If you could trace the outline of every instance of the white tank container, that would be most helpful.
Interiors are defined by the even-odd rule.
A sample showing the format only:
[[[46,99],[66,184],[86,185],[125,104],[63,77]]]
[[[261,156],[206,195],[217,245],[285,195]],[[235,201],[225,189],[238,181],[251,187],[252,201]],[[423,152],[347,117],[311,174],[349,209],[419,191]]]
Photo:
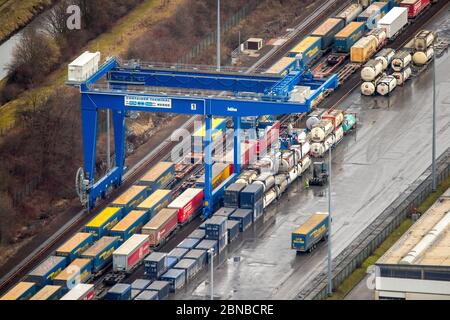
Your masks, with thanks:
[[[280,162],[279,168],[279,172],[283,172],[286,173],[289,171],[296,165],[297,159],[295,159],[294,154],[291,152],[287,152],[282,155],[282,158]]]
[[[287,180],[289,186],[292,182],[294,182],[298,177],[298,175],[297,168],[294,168],[289,172]]]
[[[310,113],[307,117],[306,125],[307,129],[311,130],[315,124],[321,120],[321,115],[326,111],[324,110],[314,110],[314,111]]]
[[[291,146],[291,149],[295,151],[296,151],[297,159],[298,160],[302,159],[309,153],[310,149],[310,144],[309,142],[305,142],[300,144]]]
[[[281,184],[275,186],[275,190],[277,194],[277,197],[280,197],[284,192],[287,189],[288,185],[288,181],[285,175],[285,178]]]
[[[342,139],[344,135],[344,132],[342,126],[339,127],[335,130],[333,134],[334,134],[334,141],[335,139],[334,144],[335,144],[339,143]]]
[[[263,173],[252,183],[255,184],[259,184],[263,186],[263,188],[264,192],[265,192],[270,189],[275,185],[275,179],[273,175],[269,173]]]
[[[343,123],[344,119],[344,114],[342,110],[334,109],[333,110],[325,112],[322,116],[321,119],[324,120],[328,120],[332,122],[334,128],[338,127],[339,126]]]
[[[377,60],[381,61],[383,65],[383,70],[386,70],[389,66],[395,54],[395,50],[391,48],[384,48],[378,53],[376,55],[374,59]]]
[[[431,45],[434,41],[435,40],[435,36],[433,32],[428,30],[423,30],[419,32],[418,32],[414,39],[414,49],[417,51],[421,51],[425,52]]]
[[[277,193],[274,187],[267,192],[264,194],[263,207],[265,208],[269,206],[275,199],[276,201],[277,195]]]
[[[361,92],[363,95],[370,96],[374,95],[376,92],[376,86],[381,78],[386,74],[381,74],[383,75],[378,76],[375,80],[366,82],[363,82],[361,85]]]
[[[298,171],[298,175],[300,175],[304,173],[310,166],[311,164],[311,160],[309,156],[307,156],[300,162],[299,163],[297,167]]]
[[[333,130],[334,128],[332,122],[328,120],[322,120],[317,123],[314,126],[311,131],[311,140],[314,142],[320,142],[324,140]]]
[[[325,140],[325,141],[317,143],[313,143],[311,146],[311,152],[310,152],[313,157],[321,157],[325,154],[324,153],[328,151],[330,147],[334,144],[335,138],[333,134],[330,134]]]
[[[373,59],[371,59],[362,67],[361,72],[361,79],[364,81],[370,81],[374,80],[377,76],[381,74],[383,70],[383,65],[382,61]]]
[[[393,91],[397,85],[397,81],[395,77],[390,75],[382,78],[377,85],[377,93],[383,96],[387,95]]]
[[[412,57],[410,53],[406,51],[398,51],[394,56],[392,61],[391,66],[394,71],[400,71],[408,66],[412,60]]]
[[[285,174],[278,174],[274,176],[275,180],[275,185],[279,185],[283,184],[286,179],[287,179]]]
[[[416,51],[413,56],[413,60],[414,64],[419,65],[419,66],[424,65],[433,58],[434,54],[434,50],[433,47],[429,47],[425,52],[420,51]]]
[[[403,85],[406,81],[411,75],[412,71],[410,67],[408,67],[399,72],[395,72],[391,75],[395,77],[397,81],[397,85]]]
[[[380,28],[374,28],[376,29],[372,29],[367,35],[369,37],[374,37],[374,40],[375,38],[377,44],[377,48],[378,48],[383,44],[387,37],[387,34],[385,30]]]
[[[236,182],[237,183],[250,184],[254,183],[253,182],[257,177],[257,172],[254,170],[246,170],[240,174]]]

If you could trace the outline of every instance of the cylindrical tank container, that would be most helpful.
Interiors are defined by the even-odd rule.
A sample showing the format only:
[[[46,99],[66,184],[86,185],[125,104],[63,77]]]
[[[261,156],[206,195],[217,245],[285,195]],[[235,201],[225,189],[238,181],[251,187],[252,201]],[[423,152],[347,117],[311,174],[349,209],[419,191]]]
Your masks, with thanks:
[[[251,184],[257,177],[257,172],[254,170],[246,170],[240,174],[236,182],[235,183]]]
[[[322,116],[321,119],[324,120],[328,120],[332,122],[334,128],[336,128],[341,125],[344,119],[344,114],[342,110],[334,109],[333,110],[325,112]]]
[[[379,60],[371,59],[362,67],[361,72],[361,79],[365,81],[370,81],[374,80],[377,76],[381,74],[383,70],[383,63]]]
[[[263,207],[265,208],[269,206],[275,199],[276,201],[277,196],[277,192],[276,192],[275,188],[273,188],[269,190],[264,194],[263,201]]]
[[[293,152],[285,152],[287,153],[283,153],[280,163],[279,170],[279,172],[287,172],[290,170],[297,164],[298,160],[299,159],[294,159],[297,157],[295,157]]]
[[[433,47],[429,47],[425,52],[420,51],[416,51],[414,54],[412,59],[413,59],[414,64],[419,65],[424,65],[433,58],[434,54],[434,50]]]
[[[337,15],[336,14],[336,18],[340,18],[345,19],[346,24],[347,24],[355,20],[360,13],[361,13],[363,9],[362,5],[357,3],[352,3],[354,4],[351,4],[342,11]]]
[[[293,182],[298,178],[298,175],[297,168],[294,168],[289,172],[287,180],[288,181],[288,185],[289,185]]]
[[[395,77],[397,81],[397,85],[403,85],[406,81],[411,75],[412,71],[410,67],[408,67],[399,72],[395,72],[391,75]]]
[[[269,173],[263,173],[252,183],[255,184],[261,184],[263,187],[264,192],[265,192],[270,189],[275,185],[275,179],[273,175]]]
[[[316,109],[307,115],[306,127],[310,130],[312,129],[315,124],[321,120],[321,115],[326,111],[322,109]]]
[[[342,127],[345,135],[348,131],[349,131],[355,126],[356,122],[356,116],[353,114],[347,114],[349,113],[345,114],[344,123],[343,121]]]
[[[387,34],[385,30],[381,28],[376,28],[367,33],[367,37],[371,38],[372,37],[375,39],[377,48],[378,48],[383,45],[385,41],[387,38]]]
[[[363,95],[370,96],[375,94],[376,92],[376,86],[381,78],[386,74],[383,74],[379,76],[374,80],[372,81],[363,82],[361,85],[361,92]]]
[[[384,96],[387,95],[394,90],[397,84],[397,81],[395,77],[390,75],[382,78],[377,85],[377,91],[380,95]]]
[[[309,142],[305,142],[300,144],[291,146],[291,150],[295,151],[298,160],[302,159],[309,153],[310,149],[310,144]]]
[[[422,30],[415,36],[414,41],[414,49],[417,51],[422,51],[426,52],[427,48],[431,46],[435,38],[435,34],[431,31],[427,30]]]
[[[383,65],[383,70],[386,70],[389,66],[395,54],[395,50],[391,48],[385,48],[376,54],[375,59],[381,61]]]
[[[375,36],[371,36],[369,37],[364,37],[359,40],[351,47],[350,52],[350,56],[351,62],[356,63],[363,63],[369,60],[377,50],[377,41]]]
[[[287,188],[288,184],[288,179],[287,181],[286,175],[282,175],[284,176],[284,179],[281,184],[277,184],[275,187],[275,190],[277,194],[277,197],[280,197],[284,192]]]
[[[304,173],[310,166],[311,164],[311,160],[309,156],[308,156],[303,159],[302,160],[297,166],[298,171],[298,175],[300,175]]]
[[[344,132],[342,126],[339,127],[335,130],[333,134],[334,134],[335,141],[334,143],[336,144],[343,138],[344,134]]]
[[[311,140],[315,142],[320,142],[322,141],[333,131],[334,127],[331,121],[327,120],[322,120],[315,124],[315,125],[311,131]]]
[[[412,59],[412,57],[410,53],[406,51],[402,50],[397,52],[394,56],[392,60],[391,66],[394,71],[400,71],[405,68],[409,65]]]
[[[313,143],[311,146],[311,155],[314,157],[322,157],[325,152],[334,144],[335,138],[333,134],[330,134],[325,140],[325,141],[318,143]]]

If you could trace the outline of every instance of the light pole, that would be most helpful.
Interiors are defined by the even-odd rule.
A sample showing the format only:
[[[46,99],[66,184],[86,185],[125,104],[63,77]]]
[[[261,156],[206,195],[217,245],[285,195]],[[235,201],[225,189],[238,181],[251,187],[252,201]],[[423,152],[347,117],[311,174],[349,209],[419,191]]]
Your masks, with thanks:
[[[332,174],[331,159],[332,154],[331,151],[331,147],[330,145],[329,152],[329,163],[328,168],[329,166],[328,172],[329,170],[328,189],[328,295],[331,296],[333,291],[332,284],[332,272],[331,239],[331,187],[331,172]]]
[[[221,57],[220,59],[221,54],[221,50],[220,46],[221,40],[220,35],[221,31],[220,11],[220,0],[217,0],[217,59],[217,71],[220,71],[221,65]]]
[[[436,177],[436,56],[434,56],[433,66],[432,70],[433,76],[433,88],[432,109],[432,191],[436,191],[437,186]],[[433,53],[435,48],[434,45],[434,41],[433,43]]]
[[[212,248],[209,250],[210,256],[210,299],[213,300],[214,300],[213,282],[213,266],[214,252],[214,248]]]

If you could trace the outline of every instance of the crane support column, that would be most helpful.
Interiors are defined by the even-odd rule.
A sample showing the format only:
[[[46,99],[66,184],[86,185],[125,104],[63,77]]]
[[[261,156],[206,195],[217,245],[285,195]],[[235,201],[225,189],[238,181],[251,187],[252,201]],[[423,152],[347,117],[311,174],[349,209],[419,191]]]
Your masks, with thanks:
[[[206,219],[213,214],[213,200],[212,195],[213,191],[212,180],[212,115],[205,115],[205,141],[204,150],[205,168],[204,191],[204,205],[203,214]]]
[[[241,169],[241,141],[240,136],[241,132],[241,117],[235,117],[233,118],[234,126],[234,173],[239,176]]]
[[[114,110],[113,113],[114,132],[115,152],[115,159],[116,163],[115,165],[118,169],[120,177],[121,177],[124,169],[126,149],[125,140],[125,127],[126,129],[125,120],[125,111],[121,110]],[[121,183],[121,179],[118,181],[113,184],[117,187]]]
[[[83,152],[84,160],[84,167],[86,179],[88,179],[91,186],[94,182],[95,176],[95,170],[97,135],[97,123],[98,117],[97,110],[94,105],[90,102],[86,95],[82,95],[81,103],[82,119]]]

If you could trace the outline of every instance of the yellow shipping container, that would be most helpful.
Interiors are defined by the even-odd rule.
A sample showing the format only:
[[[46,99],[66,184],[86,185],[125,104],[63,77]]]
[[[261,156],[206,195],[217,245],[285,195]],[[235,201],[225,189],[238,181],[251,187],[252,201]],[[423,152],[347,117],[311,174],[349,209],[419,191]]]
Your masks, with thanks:
[[[351,62],[356,63],[364,63],[368,61],[375,53],[377,48],[377,44],[375,38],[373,37],[363,37],[354,44],[351,48],[350,52],[350,56]]]
[[[346,38],[353,34],[354,31],[361,27],[361,25],[364,25],[364,22],[350,22],[346,27],[336,34],[335,38]]]
[[[171,162],[166,162],[162,161],[160,162],[154,166],[148,171],[144,175],[140,180],[143,181],[154,182],[160,178],[162,174],[168,170],[174,164]]]
[[[279,74],[284,75],[288,72],[287,68],[295,61],[295,58],[288,57],[284,57],[277,61],[277,62],[264,72],[264,73],[269,74]]]
[[[337,18],[329,18],[313,31],[311,34],[315,36],[324,36],[326,35],[334,28],[339,24],[342,23],[342,20]]]
[[[137,208],[137,209],[141,210],[153,208],[156,204],[169,195],[171,191],[169,190],[163,189],[159,189],[155,191],[140,204]],[[166,204],[168,204],[169,200],[169,198],[167,198]],[[164,205],[164,203],[161,203],[160,206]],[[155,208],[156,211],[158,211],[158,208]]]
[[[61,289],[61,286],[55,285],[47,285],[37,292],[34,296],[29,299],[32,300],[47,300],[54,294],[59,290]]]
[[[108,207],[103,210],[93,219],[85,226],[88,227],[97,228],[102,226],[113,216],[122,208],[114,207]]]
[[[36,285],[34,282],[20,282],[16,285],[0,298],[0,300],[17,300],[23,296],[25,292],[29,291],[32,287]]]
[[[316,44],[319,39],[320,41],[320,37],[313,36],[309,36],[305,38],[294,47],[290,52],[290,53],[295,54],[297,54],[305,52],[305,51],[310,49],[312,45]],[[319,46],[320,48],[320,43]]]
[[[111,229],[111,232],[122,232],[126,231],[129,227],[144,215],[146,215],[146,211],[136,210],[134,210],[129,213],[118,223]]]
[[[112,205],[117,206],[134,205],[137,203],[139,203],[141,199],[136,199],[135,203],[131,204],[130,203],[135,197],[149,187],[145,186],[138,186],[134,185],[136,186],[131,186],[128,190],[123,193],[117,198],[112,202]]]
[[[90,237],[92,237],[92,233],[80,232],[76,234],[70,239],[56,250],[57,255],[60,255],[65,256],[72,253],[72,251],[76,249],[82,242],[87,240]],[[79,248],[80,252],[81,251],[85,248]]]

